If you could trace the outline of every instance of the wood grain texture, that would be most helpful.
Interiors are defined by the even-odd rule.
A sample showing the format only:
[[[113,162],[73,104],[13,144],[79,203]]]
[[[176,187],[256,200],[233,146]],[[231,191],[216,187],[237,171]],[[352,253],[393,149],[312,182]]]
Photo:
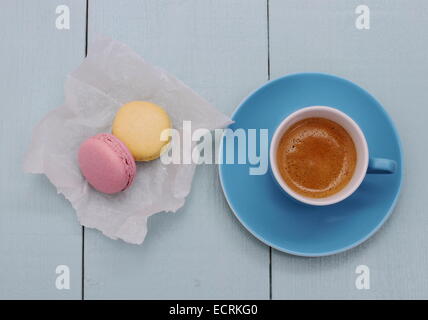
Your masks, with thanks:
[[[424,276],[428,266],[428,240],[426,230],[428,226],[426,187],[428,173],[425,169],[428,153],[425,140],[427,111],[425,105],[428,100],[427,64],[428,15],[428,1],[363,1],[371,10],[371,30],[357,30],[354,25],[357,15],[353,12],[362,1],[350,1],[270,0],[270,58],[272,79],[288,73],[311,71],[328,72],[350,79],[367,89],[382,103],[391,116],[399,131],[404,149],[405,178],[399,203],[390,219],[376,235],[362,245],[350,251],[330,257],[305,259],[291,256],[274,251],[272,263],[273,299],[401,299],[428,299],[428,278]],[[370,268],[371,290],[357,290],[355,286],[355,267],[362,264]]]
[[[355,8],[361,1],[270,0],[270,78],[294,72],[315,71],[334,73],[354,81],[369,90],[387,109],[399,130],[404,148],[405,178],[399,203],[388,222],[373,238],[351,251],[330,257],[305,259],[273,251],[272,264],[273,299],[365,299],[388,298],[397,299],[428,298],[428,279],[424,276],[428,261],[426,180],[425,160],[428,154],[424,139],[427,113],[424,107],[428,99],[427,64],[428,3],[423,0],[368,0],[364,2],[371,8],[371,30],[361,31],[355,28]],[[82,234],[71,206],[44,177],[22,173],[22,159],[28,145],[32,129],[45,113],[62,103],[64,77],[85,57],[85,0],[46,0],[42,1],[4,0],[0,2],[0,89],[4,114],[0,121],[0,143],[4,151],[0,155],[0,299],[81,299],[81,262]],[[149,232],[144,245],[135,246],[108,239],[92,229],[85,232],[85,297],[89,299],[110,298],[182,298],[256,298],[267,299],[269,295],[269,250],[246,231],[233,216],[224,199],[215,166],[200,166],[196,172],[192,192],[183,209],[174,214],[159,214],[149,219]],[[137,1],[89,0],[89,38],[97,32],[111,36],[128,44],[149,61],[164,68],[181,79],[227,114],[231,113],[244,96],[267,80],[267,33],[266,0],[147,0]],[[55,28],[55,7],[63,3],[71,9],[71,29],[63,32]],[[71,290],[55,289],[55,267],[61,263],[71,268]],[[362,264],[369,266],[371,273],[371,290],[355,289],[355,267]]]
[[[85,299],[137,298],[160,299],[256,298],[265,299],[269,298],[269,250],[245,231],[233,216],[226,203],[219,183],[217,170],[214,165],[199,166],[194,177],[192,192],[181,211],[173,214],[159,214],[150,218],[147,238],[141,246],[135,246],[107,239],[97,231],[89,230],[85,231]],[[109,1],[90,1],[89,14],[89,40],[98,32],[122,41],[132,47],[148,61],[164,68],[182,80],[224,112],[230,114],[244,96],[267,80],[267,43],[266,4],[265,0],[177,1]]]
[[[0,282],[0,299],[81,299],[81,249],[82,245],[81,230],[73,210],[69,204],[62,196],[58,196],[55,189],[44,176],[25,174],[22,169],[23,157],[29,144],[32,129],[47,112],[61,104],[63,100],[63,85],[66,74],[80,62],[84,56],[85,44],[85,1],[38,1],[1,1],[0,18],[0,84],[2,116],[0,120],[0,144],[3,150],[0,154]],[[71,30],[60,31],[55,28],[56,7],[61,4],[69,5],[71,13]],[[55,286],[56,266],[61,264],[69,266],[71,278],[70,290],[57,290]]]

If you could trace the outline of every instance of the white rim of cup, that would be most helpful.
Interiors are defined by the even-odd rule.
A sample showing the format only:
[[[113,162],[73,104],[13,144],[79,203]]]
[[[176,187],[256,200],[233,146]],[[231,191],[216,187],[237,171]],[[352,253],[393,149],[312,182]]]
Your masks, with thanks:
[[[269,152],[271,169],[275,179],[284,191],[293,198],[303,203],[318,206],[324,206],[334,204],[344,200],[354,193],[360,185],[365,177],[368,165],[368,148],[366,139],[361,129],[355,121],[346,114],[339,110],[328,106],[309,106],[295,111],[284,119],[275,130],[274,134],[272,138]],[[291,125],[300,120],[313,117],[315,116],[304,117],[300,118],[301,114],[312,112],[314,111],[325,111],[337,115],[351,126],[354,132],[353,133],[357,135],[360,141],[360,146],[364,154],[357,153],[357,163],[362,156],[362,163],[359,172],[354,172],[352,179],[345,188],[346,191],[343,189],[337,193],[331,196],[323,198],[312,198],[301,195],[292,190],[284,181],[279,171],[276,160],[277,148],[279,142],[285,132]],[[355,145],[356,142],[353,135],[347,129],[347,131],[351,136]],[[344,192],[339,196],[337,196],[342,190]],[[352,186],[348,187],[351,182],[352,182]],[[356,174],[360,175],[355,178]]]

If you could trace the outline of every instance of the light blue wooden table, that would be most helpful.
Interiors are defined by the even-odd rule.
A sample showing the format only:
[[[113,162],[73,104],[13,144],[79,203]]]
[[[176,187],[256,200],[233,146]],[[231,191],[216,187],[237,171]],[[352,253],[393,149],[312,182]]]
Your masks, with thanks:
[[[7,299],[123,299],[127,298],[236,299],[323,299],[428,298],[428,234],[426,148],[428,85],[428,1],[366,0],[371,12],[369,30],[357,30],[355,9],[362,2],[335,0],[127,0],[46,0],[42,1],[0,0],[0,86],[2,114],[0,124],[0,298]],[[28,146],[32,128],[48,111],[62,104],[64,77],[84,59],[86,45],[98,32],[126,43],[149,61],[166,69],[189,85],[224,112],[230,115],[243,97],[266,81],[288,73],[311,71],[327,72],[348,78],[366,88],[380,100],[395,121],[402,139],[405,156],[405,180],[398,206],[390,219],[374,237],[359,247],[338,255],[320,258],[299,258],[272,250],[252,237],[237,221],[226,204],[219,182],[217,168],[209,165],[198,167],[193,184],[193,189],[184,207],[176,214],[159,214],[149,219],[149,233],[143,245],[137,246],[111,240],[94,230],[83,229],[77,222],[73,209],[43,176],[28,175],[22,172],[22,158]],[[366,265],[370,270],[370,290],[358,290],[355,285],[357,265]],[[70,29],[58,30],[55,25],[56,7],[65,4],[70,10]],[[70,288],[59,290],[56,285],[56,267],[66,265],[70,273]]]

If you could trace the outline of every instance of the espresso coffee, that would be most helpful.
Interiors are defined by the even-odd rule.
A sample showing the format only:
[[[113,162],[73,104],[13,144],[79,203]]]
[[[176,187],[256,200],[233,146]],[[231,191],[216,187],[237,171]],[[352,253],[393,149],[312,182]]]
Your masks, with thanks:
[[[277,166],[284,181],[292,190],[301,195],[313,198],[322,198],[334,195],[345,187],[351,179],[355,170],[357,155],[354,143],[351,137],[348,133],[342,126],[335,122],[324,118],[314,117],[301,120],[291,126],[284,134],[280,140],[277,152]]]

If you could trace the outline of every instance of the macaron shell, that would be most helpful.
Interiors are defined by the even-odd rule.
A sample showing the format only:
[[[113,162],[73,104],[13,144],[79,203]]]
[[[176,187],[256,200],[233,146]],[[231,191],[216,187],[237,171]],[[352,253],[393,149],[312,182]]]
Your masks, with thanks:
[[[112,133],[124,143],[128,148],[136,161],[148,161],[153,160],[159,157],[162,151],[164,146],[168,144],[170,140],[164,141],[161,140],[161,134],[163,130],[171,128],[171,121],[166,111],[161,107],[151,102],[139,101],[133,101],[122,106],[117,113],[112,126]]]
[[[119,192],[124,190],[131,185],[136,173],[136,166],[131,154],[127,149],[125,145],[112,135],[108,134],[99,134],[83,142],[79,150],[78,159],[81,171],[89,183],[97,190],[104,193],[111,194]]]

